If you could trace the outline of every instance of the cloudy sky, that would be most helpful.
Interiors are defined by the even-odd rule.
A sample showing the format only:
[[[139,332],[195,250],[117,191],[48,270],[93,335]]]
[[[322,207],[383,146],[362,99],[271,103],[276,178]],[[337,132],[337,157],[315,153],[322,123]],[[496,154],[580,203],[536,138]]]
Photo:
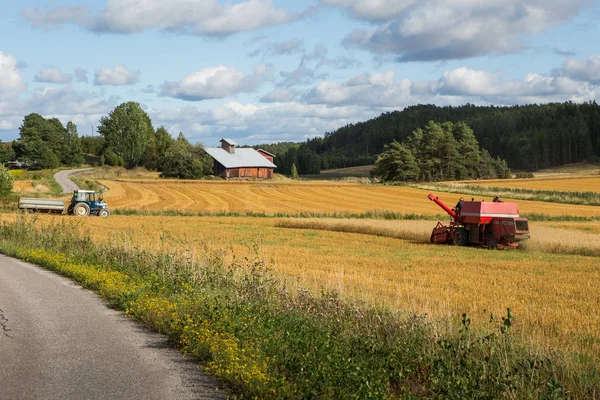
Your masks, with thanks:
[[[598,100],[600,93],[600,0],[238,0],[53,0],[0,0],[0,141],[16,139],[24,116],[32,112],[76,123],[81,136],[94,134],[100,119],[124,101],[139,101],[156,127],[163,125],[175,138],[180,131],[191,141],[217,147],[220,137],[234,137],[241,145],[282,141],[300,141],[407,106],[422,103],[442,105],[481,104],[510,105],[515,104]]]

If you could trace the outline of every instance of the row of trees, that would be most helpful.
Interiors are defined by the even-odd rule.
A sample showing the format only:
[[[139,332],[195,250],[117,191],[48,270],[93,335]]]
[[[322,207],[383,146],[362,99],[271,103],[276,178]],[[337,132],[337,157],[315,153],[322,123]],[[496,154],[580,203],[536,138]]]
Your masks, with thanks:
[[[98,128],[100,136],[79,138],[75,124],[69,121],[66,127],[56,118],[46,119],[37,113],[25,116],[19,131],[20,139],[0,145],[0,161],[4,164],[15,160],[30,168],[50,169],[60,166],[77,166],[84,162],[84,154],[96,155],[102,164],[132,168],[138,166],[144,166],[151,170],[160,171],[162,176],[190,179],[200,178],[212,173],[212,159],[204,152],[201,144],[192,145],[180,132],[178,139],[173,139],[163,126],[155,130],[147,113],[136,102],[127,102],[118,106],[107,116],[101,118]]]
[[[106,164],[123,166],[130,168],[137,166],[144,166],[150,170],[160,171],[163,177],[174,177],[188,179],[197,179],[212,173],[212,159],[204,152],[202,144],[192,145],[181,132],[175,141],[163,126],[155,130],[149,117],[137,102],[127,102],[118,106],[107,116],[101,118],[98,130],[104,140],[101,150],[101,156]]]
[[[426,181],[459,180],[481,178],[511,178],[511,172],[506,162],[498,157],[492,158],[488,151],[480,148],[471,128],[463,123],[454,124],[450,122],[440,123],[431,121],[422,129],[416,129],[411,136],[401,143],[395,140],[391,143],[384,146],[384,150],[377,158],[374,173],[384,181]]]

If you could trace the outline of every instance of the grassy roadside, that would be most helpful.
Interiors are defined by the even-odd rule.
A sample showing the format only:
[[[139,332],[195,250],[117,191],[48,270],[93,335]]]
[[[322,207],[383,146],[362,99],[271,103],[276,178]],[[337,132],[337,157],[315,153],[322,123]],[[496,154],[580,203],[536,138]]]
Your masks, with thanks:
[[[431,321],[420,315],[399,315],[383,310],[341,300],[333,293],[314,294],[304,290],[290,294],[257,256],[238,259],[208,247],[197,258],[183,252],[149,252],[115,243],[98,245],[88,236],[81,237],[68,222],[50,226],[36,225],[36,219],[20,218],[14,223],[4,222],[0,229],[0,251],[37,263],[78,281],[102,295],[110,304],[170,337],[172,342],[186,352],[196,356],[204,363],[206,370],[221,379],[238,398],[404,398],[413,397],[436,398],[557,398],[561,397],[592,398],[600,392],[600,378],[592,363],[578,362],[557,353],[547,354],[518,342],[510,333],[514,316],[508,311],[504,317],[489,316],[489,329],[482,331],[471,329],[471,317],[464,315],[460,321]]]

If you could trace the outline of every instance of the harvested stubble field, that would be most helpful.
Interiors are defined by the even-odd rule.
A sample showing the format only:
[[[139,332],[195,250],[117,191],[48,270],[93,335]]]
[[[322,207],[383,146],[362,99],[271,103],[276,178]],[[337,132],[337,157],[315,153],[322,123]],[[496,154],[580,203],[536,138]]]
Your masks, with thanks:
[[[322,288],[333,289],[346,296],[405,312],[426,313],[434,318],[451,316],[457,318],[464,312],[472,313],[474,322],[484,324],[492,313],[502,316],[510,306],[516,317],[515,332],[528,342],[600,360],[600,295],[597,289],[600,285],[600,264],[597,257],[553,253],[557,251],[577,253],[582,246],[598,252],[600,223],[537,224],[531,228],[535,238],[530,247],[541,251],[494,251],[426,244],[433,221],[369,221],[282,219],[227,217],[199,217],[115,216],[108,219],[94,218],[72,219],[79,229],[93,231],[96,238],[148,250],[168,249],[187,253],[191,257],[201,254],[207,248],[220,249],[231,257],[254,257],[255,245],[259,254],[293,290],[297,285],[318,291]],[[64,216],[43,216],[43,220],[58,224]],[[580,234],[590,228],[583,241]]]
[[[162,180],[100,180],[101,184],[109,188],[105,198],[112,209],[129,209],[155,211],[170,210],[208,212],[267,213],[265,214],[311,212],[318,213],[339,212],[360,213],[376,210],[387,210],[404,213],[435,215],[444,212],[426,197],[429,191],[400,186],[365,185],[348,183],[317,182],[313,181],[296,183],[278,182],[169,181]],[[548,215],[600,216],[600,208],[593,206],[549,203],[534,201],[518,200],[520,212],[524,214],[532,213]],[[449,206],[453,207],[461,194],[435,193]],[[471,195],[462,194],[466,199]]]

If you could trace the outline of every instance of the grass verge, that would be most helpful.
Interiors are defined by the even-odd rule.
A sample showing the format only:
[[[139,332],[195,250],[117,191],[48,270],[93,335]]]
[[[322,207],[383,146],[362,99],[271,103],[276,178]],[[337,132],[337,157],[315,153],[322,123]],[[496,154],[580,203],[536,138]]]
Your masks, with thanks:
[[[117,243],[96,244],[90,236],[81,236],[68,222],[51,225],[36,224],[36,219],[20,217],[14,222],[4,222],[0,228],[0,252],[36,263],[76,280],[101,295],[113,306],[169,337],[173,344],[202,361],[207,371],[225,383],[236,398],[559,398],[563,397],[592,398],[600,394],[600,375],[595,366],[557,353],[545,353],[525,345],[511,336],[510,329],[515,319],[509,309],[503,317],[489,316],[489,330],[471,330],[471,318],[464,313],[460,321],[432,321],[423,316],[411,314],[401,315],[384,310],[342,300],[335,293],[325,292],[317,295],[305,290],[289,293],[258,257],[232,258],[208,246],[197,258],[185,252],[149,252]]]

